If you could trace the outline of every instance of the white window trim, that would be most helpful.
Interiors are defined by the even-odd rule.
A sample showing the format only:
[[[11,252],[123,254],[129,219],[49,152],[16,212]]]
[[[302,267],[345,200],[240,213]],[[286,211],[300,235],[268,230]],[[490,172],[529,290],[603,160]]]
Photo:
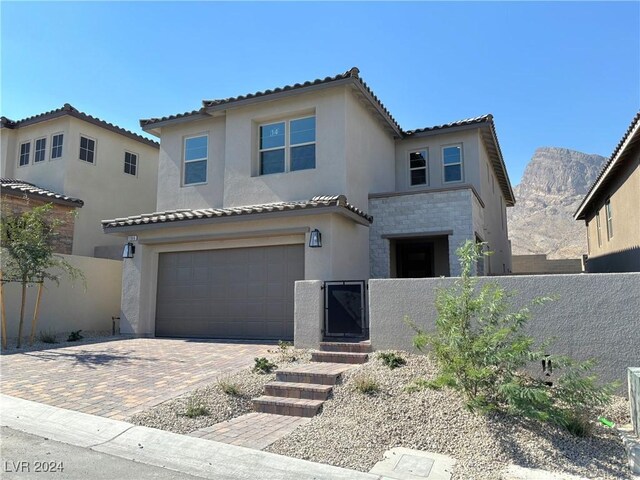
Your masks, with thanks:
[[[420,148],[411,149],[407,151],[406,156],[407,160],[408,184],[409,188],[422,188],[430,186],[429,159],[430,152],[428,147],[418,147]],[[425,167],[421,167],[411,168],[411,153],[419,152],[421,151],[426,152],[426,160]],[[414,170],[418,170],[424,168],[425,172],[426,182],[423,184],[419,184],[413,185],[411,182],[411,172]]]
[[[602,242],[601,225],[600,216],[600,212],[599,210],[596,214],[596,231],[597,235],[598,247],[602,247]]]
[[[134,177],[138,177],[139,165],[139,154],[131,151],[126,150],[124,151],[123,162],[123,174],[127,176]],[[124,171],[124,168],[126,164],[126,154],[128,153],[136,157],[135,170],[136,174],[131,174]]]
[[[312,169],[291,170],[291,156],[290,154],[291,148],[310,145],[317,145],[317,135],[316,136],[316,140],[310,142],[291,144],[290,139],[290,126],[291,122],[299,120],[307,119],[312,117],[317,119],[315,113],[314,114],[265,122],[258,124],[258,153],[257,166],[258,176],[276,175],[281,174],[314,170],[317,168],[317,147],[315,153],[316,166]],[[285,142],[284,146],[261,149],[260,144],[261,138],[260,133],[263,126],[271,125],[277,123],[285,123]],[[271,151],[282,150],[280,149],[285,149],[284,168],[283,172],[278,172],[263,174],[261,172],[261,153]],[[316,131],[313,133],[317,134],[317,121],[316,122]]]
[[[605,217],[607,229],[607,239],[608,241],[612,239],[614,235],[613,236],[613,232],[612,217],[613,219],[610,199],[608,199],[605,203]]]
[[[95,166],[97,162],[97,141],[98,140],[93,137],[80,133],[79,139],[78,150],[78,161],[83,163],[86,164]],[[81,142],[81,140],[83,137],[93,141],[94,143],[93,158],[93,162],[89,162],[80,158]]]
[[[204,132],[202,133],[194,134],[183,137],[182,160],[183,158],[182,175],[182,187],[189,187],[208,184],[209,153],[209,134]],[[186,160],[186,146],[187,140],[194,138],[199,138],[202,137],[207,137],[207,153],[206,157],[197,159]],[[201,182],[189,183],[185,183],[186,177],[186,167],[187,163],[198,162],[199,161],[206,161],[205,177],[205,181]]]
[[[51,134],[50,139],[49,160],[52,161],[57,160],[63,158],[64,154],[64,150],[65,140],[64,141],[65,133],[63,132],[56,132],[56,133]],[[62,134],[62,146],[60,156],[54,158],[52,154],[54,146],[53,138],[57,136]]]
[[[464,156],[463,143],[454,143],[452,144],[442,145],[441,147],[442,183],[444,184],[448,184],[463,183],[465,175],[464,174]],[[451,147],[460,147],[460,164],[461,176],[460,180],[447,181],[445,174],[444,150]],[[450,164],[447,166],[458,165],[456,164]]]
[[[23,141],[19,143],[18,148],[18,163],[17,168],[21,168],[29,166],[31,162],[31,155],[33,152],[31,148],[30,146],[29,148],[29,153],[27,159],[28,160],[26,164],[22,165],[21,164],[22,149],[22,145],[27,144],[31,144],[31,140],[26,140],[28,141]]]
[[[45,136],[34,139],[34,152],[33,150],[34,158],[34,165],[38,164],[42,164],[46,162],[47,160],[47,150],[46,142],[48,138],[47,136]],[[43,160],[39,161],[36,162],[36,160],[37,142],[40,140],[45,140],[44,156]]]

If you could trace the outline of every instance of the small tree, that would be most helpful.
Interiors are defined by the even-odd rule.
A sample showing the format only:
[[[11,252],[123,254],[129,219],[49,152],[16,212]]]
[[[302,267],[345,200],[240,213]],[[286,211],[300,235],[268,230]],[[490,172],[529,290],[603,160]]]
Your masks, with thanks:
[[[22,213],[15,213],[3,208],[0,225],[0,239],[2,247],[2,261],[0,267],[2,274],[2,282],[19,282],[22,288],[21,295],[21,305],[18,331],[17,348],[21,346],[22,334],[24,319],[27,286],[31,284],[38,284],[38,292],[30,336],[30,343],[34,342],[39,307],[44,280],[50,280],[58,284],[63,273],[67,275],[73,280],[80,278],[84,281],[84,276],[82,272],[67,262],[62,256],[54,254],[53,247],[53,241],[58,234],[58,230],[65,222],[49,215],[53,207],[51,203],[26,210]],[[3,347],[6,347],[6,340],[3,336]]]
[[[414,343],[419,350],[429,349],[440,370],[436,379],[422,384],[432,388],[451,387],[461,392],[470,410],[485,412],[497,409],[558,424],[577,434],[586,433],[588,416],[592,409],[607,404],[616,384],[598,386],[595,376],[589,374],[594,362],[576,362],[565,356],[549,356],[544,354],[549,342],[536,346],[533,338],[523,333],[523,328],[531,315],[529,307],[551,301],[550,297],[536,298],[530,305],[512,312],[509,300],[513,295],[493,281],[478,288],[478,278],[472,275],[472,268],[483,256],[483,245],[468,241],[456,251],[462,268],[461,277],[456,280],[453,287],[438,290],[436,298],[437,317],[435,333],[427,333],[413,325],[417,332]],[[563,372],[551,387],[543,378],[536,378],[525,370],[533,361],[551,361],[556,371]]]

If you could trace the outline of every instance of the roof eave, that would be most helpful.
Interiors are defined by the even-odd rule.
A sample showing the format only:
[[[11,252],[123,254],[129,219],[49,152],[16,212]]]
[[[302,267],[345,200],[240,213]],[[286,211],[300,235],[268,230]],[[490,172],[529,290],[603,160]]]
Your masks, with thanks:
[[[618,150],[615,156],[606,168],[604,172],[591,188],[574,214],[574,220],[584,220],[587,214],[587,210],[595,196],[599,193],[599,189],[617,167],[620,161],[630,144],[636,142],[640,136],[640,121],[637,121],[632,130],[625,140],[622,146]]]
[[[2,191],[2,195],[6,195],[10,196],[23,198],[25,197],[30,198],[47,203],[51,203],[55,204],[68,206],[76,208],[82,208],[84,204],[84,201],[77,199],[70,200],[59,198],[51,197],[46,195],[42,195],[37,193],[11,189],[3,188]]]
[[[161,137],[161,132],[159,129],[163,127],[169,126],[210,118],[210,115],[206,113],[201,112],[194,114],[184,115],[177,118],[155,121],[151,121],[148,119],[140,119],[140,127],[146,132]]]

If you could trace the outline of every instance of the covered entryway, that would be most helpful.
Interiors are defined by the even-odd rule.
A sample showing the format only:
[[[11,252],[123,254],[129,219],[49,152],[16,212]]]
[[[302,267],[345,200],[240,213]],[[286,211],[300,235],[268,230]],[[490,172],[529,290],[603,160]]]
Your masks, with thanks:
[[[159,254],[155,332],[156,336],[244,339],[292,339],[294,326],[294,281],[304,279],[304,245],[281,245],[274,246],[163,253]]]
[[[437,236],[423,236],[407,238],[399,238],[391,240],[391,259],[392,275],[396,278],[419,278],[449,276],[449,251],[448,238],[445,234]]]

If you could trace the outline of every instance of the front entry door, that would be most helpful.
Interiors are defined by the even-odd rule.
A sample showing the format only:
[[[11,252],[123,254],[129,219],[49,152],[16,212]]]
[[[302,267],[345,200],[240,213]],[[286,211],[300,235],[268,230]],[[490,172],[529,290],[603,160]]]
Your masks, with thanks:
[[[419,278],[434,277],[434,248],[433,243],[421,241],[422,242],[399,242],[397,245],[396,260],[397,258],[397,273],[398,278]]]

